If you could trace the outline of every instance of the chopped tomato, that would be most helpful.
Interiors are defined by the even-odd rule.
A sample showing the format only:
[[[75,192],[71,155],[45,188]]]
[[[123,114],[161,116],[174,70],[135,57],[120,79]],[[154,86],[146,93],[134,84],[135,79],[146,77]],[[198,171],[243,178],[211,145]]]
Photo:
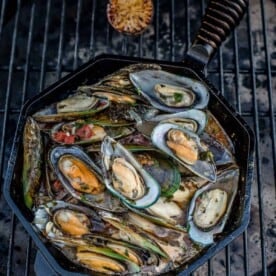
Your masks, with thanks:
[[[66,137],[66,133],[62,131],[57,131],[59,132],[54,133],[53,137],[55,141],[56,140],[58,142],[64,142],[64,138]]]
[[[80,137],[81,138],[86,138],[86,139],[91,137],[94,134],[90,126],[88,125],[83,125],[82,127],[76,130],[76,135]]]
[[[65,136],[64,141],[65,144],[73,144],[75,141],[75,136],[73,135],[69,135],[71,136]]]
[[[55,181],[52,185],[53,190],[54,192],[58,192],[58,191],[62,190],[63,187],[60,181],[59,180],[55,180]]]

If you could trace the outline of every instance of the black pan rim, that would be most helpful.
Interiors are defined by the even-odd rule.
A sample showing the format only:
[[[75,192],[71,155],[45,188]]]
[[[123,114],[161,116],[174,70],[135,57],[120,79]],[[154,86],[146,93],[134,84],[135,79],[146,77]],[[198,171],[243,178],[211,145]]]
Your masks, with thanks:
[[[179,275],[186,275],[192,272],[204,263],[231,242],[241,234],[248,227],[250,216],[251,185],[253,180],[254,166],[254,159],[255,137],[253,132],[246,122],[244,120],[229,104],[220,93],[205,77],[201,71],[192,63],[188,63],[189,69],[186,62],[172,62],[159,60],[138,58],[130,57],[126,56],[110,55],[103,54],[98,56],[79,67],[78,69],[53,84],[27,101],[22,108],[19,117],[13,145],[11,151],[5,178],[4,183],[4,196],[7,202],[34,241],[36,245],[49,264],[57,273],[69,275],[85,275],[81,273],[69,272],[68,270],[64,270],[52,255],[30,223],[23,214],[18,207],[11,196],[11,186],[18,154],[20,139],[25,122],[28,115],[29,108],[37,102],[35,101],[41,100],[55,89],[63,85],[83,72],[88,70],[97,63],[105,60],[110,61],[114,60],[128,63],[157,63],[161,65],[166,65],[172,67],[188,69],[197,75],[210,89],[214,97],[224,106],[232,116],[246,131],[248,140],[248,151],[247,162],[245,187],[244,210],[241,218],[240,225],[219,241],[207,249],[204,254],[192,262],[183,270],[179,271]]]

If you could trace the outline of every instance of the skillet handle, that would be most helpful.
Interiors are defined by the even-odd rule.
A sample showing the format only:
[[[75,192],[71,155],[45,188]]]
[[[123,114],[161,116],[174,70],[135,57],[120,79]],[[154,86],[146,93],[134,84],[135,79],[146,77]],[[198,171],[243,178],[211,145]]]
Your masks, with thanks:
[[[207,64],[215,53],[217,49],[230,33],[240,22],[243,17],[244,13],[246,12],[249,0],[210,0],[207,7],[206,12],[202,20],[200,29],[198,31],[190,49],[188,50],[187,54],[187,58],[190,59],[195,60],[200,63],[203,67]]]

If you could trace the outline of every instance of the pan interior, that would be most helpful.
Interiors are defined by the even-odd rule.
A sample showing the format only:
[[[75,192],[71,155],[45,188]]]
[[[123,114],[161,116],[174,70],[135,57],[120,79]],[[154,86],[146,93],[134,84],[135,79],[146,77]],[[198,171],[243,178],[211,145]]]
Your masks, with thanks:
[[[226,237],[242,224],[245,219],[245,211],[247,212],[245,204],[245,198],[248,192],[248,185],[247,181],[248,175],[248,167],[250,147],[250,135],[243,121],[240,120],[227,104],[214,87],[206,80],[201,72],[195,70],[192,66],[187,67],[182,63],[159,62],[150,60],[141,60],[132,58],[112,57],[100,57],[95,60],[83,66],[76,72],[66,77],[44,91],[25,105],[20,120],[16,139],[17,141],[16,156],[13,156],[16,160],[13,173],[13,178],[9,188],[11,198],[16,207],[15,213],[20,212],[24,226],[29,225],[28,230],[29,234],[33,237],[37,235],[30,226],[30,223],[33,218],[31,212],[25,207],[21,192],[21,170],[23,161],[22,154],[23,150],[22,143],[22,130],[27,116],[37,111],[43,107],[66,97],[69,91],[73,90],[82,84],[92,84],[106,76],[124,67],[138,62],[157,63],[165,70],[175,74],[184,75],[200,81],[206,84],[209,89],[210,95],[210,100],[208,108],[224,128],[229,137],[231,137],[235,149],[236,155],[237,163],[240,168],[240,177],[238,191],[232,210],[230,217],[224,231],[223,237]],[[67,260],[61,253],[46,242],[40,249],[43,254],[47,249],[53,257],[63,269],[71,271],[85,271]],[[54,268],[59,270],[59,268],[53,264]],[[179,269],[184,269],[187,267],[183,267]]]

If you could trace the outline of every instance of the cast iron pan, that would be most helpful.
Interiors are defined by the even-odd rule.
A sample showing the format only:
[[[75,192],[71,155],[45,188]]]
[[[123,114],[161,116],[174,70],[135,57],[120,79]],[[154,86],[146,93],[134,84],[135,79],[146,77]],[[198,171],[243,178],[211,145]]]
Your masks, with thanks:
[[[46,267],[40,263],[41,258],[47,261],[51,269],[51,274],[72,275],[84,275],[81,268],[68,261],[61,253],[35,231],[31,224],[33,217],[32,213],[25,207],[22,192],[21,176],[23,159],[22,154],[23,150],[22,143],[23,130],[27,117],[45,106],[62,99],[66,97],[68,91],[72,91],[81,84],[87,81],[92,84],[109,74],[113,73],[123,67],[136,63],[157,63],[165,70],[174,73],[191,77],[202,82],[209,88],[210,98],[208,109],[214,114],[233,142],[236,154],[237,163],[240,168],[240,175],[238,191],[231,214],[225,229],[224,234],[218,242],[209,247],[201,257],[178,269],[180,275],[185,275],[196,269],[228,244],[245,230],[249,221],[251,187],[253,176],[254,134],[244,121],[226,101],[219,92],[204,76],[202,71],[204,67],[233,28],[238,24],[247,8],[248,0],[211,0],[202,21],[202,25],[191,48],[188,52],[185,61],[176,63],[109,55],[102,55],[82,66],[78,70],[62,79],[27,102],[21,112],[5,178],[4,189],[4,195],[8,203],[38,247],[40,259],[36,261],[35,267],[39,275],[50,275],[45,271]]]

